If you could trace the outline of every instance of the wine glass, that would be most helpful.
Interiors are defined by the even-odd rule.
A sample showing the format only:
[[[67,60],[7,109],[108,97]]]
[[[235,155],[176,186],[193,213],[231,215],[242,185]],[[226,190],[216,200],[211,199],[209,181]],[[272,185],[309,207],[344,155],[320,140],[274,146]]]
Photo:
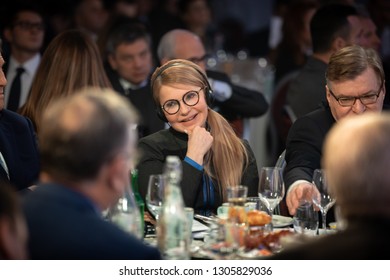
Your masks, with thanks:
[[[260,174],[260,178],[258,190],[259,197],[267,206],[271,214],[272,214],[275,208],[280,202],[283,198],[285,193],[285,189],[283,179],[283,169],[278,167],[262,167]]]
[[[164,195],[164,176],[161,174],[152,174],[149,178],[148,187],[146,197],[146,202],[148,209],[152,214],[155,218],[157,220],[158,220],[158,216],[161,208]]]
[[[312,199],[314,204],[320,209],[322,216],[322,229],[323,227],[325,234],[326,232],[326,218],[328,210],[335,204],[335,200],[328,191],[328,187],[327,182],[325,176],[325,171],[322,169],[318,169],[314,170],[312,182],[315,186],[317,191],[313,196]]]

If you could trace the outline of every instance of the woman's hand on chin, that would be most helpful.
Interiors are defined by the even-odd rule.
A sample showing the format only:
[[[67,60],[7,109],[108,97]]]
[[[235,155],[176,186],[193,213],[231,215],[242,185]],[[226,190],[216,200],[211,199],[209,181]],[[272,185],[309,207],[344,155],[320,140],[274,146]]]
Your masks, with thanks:
[[[190,158],[196,162],[201,165],[203,165],[203,161],[204,155],[208,152],[212,145],[213,141],[213,136],[203,127],[197,126],[191,131],[189,131],[185,130],[184,132],[188,134],[188,143],[187,152],[186,156]]]

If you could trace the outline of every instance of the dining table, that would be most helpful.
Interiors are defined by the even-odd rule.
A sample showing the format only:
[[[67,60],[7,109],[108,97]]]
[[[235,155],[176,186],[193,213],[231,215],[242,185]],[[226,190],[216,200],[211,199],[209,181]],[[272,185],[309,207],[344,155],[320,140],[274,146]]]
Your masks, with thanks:
[[[216,214],[209,217],[195,214],[192,226],[192,238],[190,246],[190,251],[191,259],[209,259],[213,260],[232,259],[260,259],[268,256],[272,254],[276,254],[286,246],[303,242],[311,238],[295,233],[292,225],[293,221],[292,217],[277,215],[272,215],[272,222],[271,229],[259,228],[255,231],[249,228],[245,238],[245,242],[240,247],[232,248],[226,247],[225,236],[225,217],[219,218]],[[144,242],[152,246],[157,246],[157,238],[156,227],[157,223],[153,216],[147,211],[145,211],[145,231]]]

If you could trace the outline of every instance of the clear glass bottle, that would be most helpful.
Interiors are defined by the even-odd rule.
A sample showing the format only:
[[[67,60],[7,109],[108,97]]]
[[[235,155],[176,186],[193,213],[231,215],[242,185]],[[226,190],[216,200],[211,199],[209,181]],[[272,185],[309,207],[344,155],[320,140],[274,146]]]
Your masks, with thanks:
[[[185,212],[183,199],[180,187],[180,183],[182,176],[182,167],[180,159],[176,156],[168,156],[165,163],[163,173],[166,180],[164,199],[157,224],[157,239],[158,247],[164,259],[189,259],[189,246],[187,220]]]
[[[134,195],[135,201],[139,209],[141,222],[141,229],[143,233],[144,231],[144,216],[145,204],[140,193],[139,192],[138,175],[138,171],[137,169],[133,169],[131,172],[131,182],[132,188]]]
[[[108,220],[116,224],[125,231],[130,233],[134,235],[140,239],[143,239],[144,234],[142,229],[139,209],[136,203],[132,189],[128,186],[129,187],[125,187],[123,194],[118,200],[116,204],[109,208],[107,215]]]

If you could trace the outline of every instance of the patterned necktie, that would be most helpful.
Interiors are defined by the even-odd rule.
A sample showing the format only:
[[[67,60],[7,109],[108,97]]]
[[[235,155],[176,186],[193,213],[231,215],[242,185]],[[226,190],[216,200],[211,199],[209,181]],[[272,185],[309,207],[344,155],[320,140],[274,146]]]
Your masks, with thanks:
[[[17,111],[19,107],[20,98],[21,90],[21,76],[25,70],[23,67],[19,67],[16,69],[17,73],[12,83],[8,102],[7,109],[13,111]]]

